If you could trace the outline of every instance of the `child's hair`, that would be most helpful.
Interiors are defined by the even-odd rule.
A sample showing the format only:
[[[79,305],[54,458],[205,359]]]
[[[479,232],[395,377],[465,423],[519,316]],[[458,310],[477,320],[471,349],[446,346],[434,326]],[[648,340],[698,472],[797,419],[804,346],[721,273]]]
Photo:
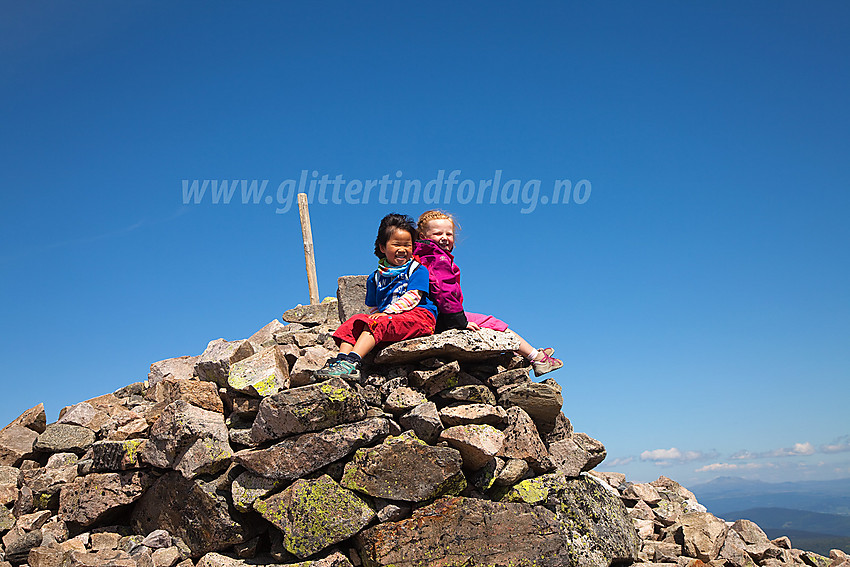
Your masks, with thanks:
[[[440,210],[428,210],[421,214],[418,220],[417,227],[418,233],[420,238],[423,238],[427,225],[430,221],[446,219],[452,222],[454,230],[456,233],[460,230],[460,226],[452,215]]]
[[[397,230],[407,231],[411,236],[412,241],[416,240],[416,231],[413,220],[410,216],[396,213],[390,213],[383,218],[380,224],[375,242],[374,254],[379,258],[385,257],[381,252],[380,247],[386,245],[393,233]]]

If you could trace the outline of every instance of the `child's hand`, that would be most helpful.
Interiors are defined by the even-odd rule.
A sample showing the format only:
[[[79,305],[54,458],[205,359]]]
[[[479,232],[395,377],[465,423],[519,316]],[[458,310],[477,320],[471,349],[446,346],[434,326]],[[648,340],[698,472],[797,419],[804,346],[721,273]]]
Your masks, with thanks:
[[[369,318],[375,320],[381,317],[387,316],[388,315],[382,312],[377,312],[379,313],[376,313],[369,315]]]
[[[477,331],[481,329],[479,325],[469,320],[466,328],[469,330]]]

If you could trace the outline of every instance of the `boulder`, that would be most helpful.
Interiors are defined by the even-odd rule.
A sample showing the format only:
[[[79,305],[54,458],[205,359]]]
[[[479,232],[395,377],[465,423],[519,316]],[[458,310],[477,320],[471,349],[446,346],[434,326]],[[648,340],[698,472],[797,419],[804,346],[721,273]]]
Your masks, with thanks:
[[[538,473],[546,472],[553,468],[547,449],[540,437],[533,421],[529,415],[520,407],[512,407],[507,410],[506,415],[507,427],[503,430],[504,436],[504,442],[502,447],[496,455],[510,459],[520,459],[526,462]]]
[[[11,424],[0,432],[0,466],[18,466],[25,459],[31,458],[34,454],[34,445],[40,435],[37,432],[21,425]]]
[[[176,379],[192,379],[195,373],[195,366],[199,356],[182,356],[163,360],[151,364],[148,376],[148,383],[149,387],[154,386],[161,381],[169,378]]]
[[[256,502],[254,506],[257,511],[283,533],[284,549],[302,559],[349,538],[366,526],[375,516],[375,512],[356,494],[342,487],[326,474],[314,480],[299,479],[281,493]]]
[[[289,387],[290,381],[288,366],[283,351],[275,345],[264,349],[243,360],[231,364],[227,382],[229,387],[239,392],[258,397],[262,397],[274,394]]]
[[[11,466],[4,465],[0,467],[0,505],[4,506],[13,503],[17,500],[19,492],[18,486],[21,473],[19,469]]]
[[[362,420],[366,415],[366,402],[344,381],[338,378],[333,378],[322,383],[303,386],[289,389],[263,399],[252,427],[252,438],[258,443],[282,438],[294,434],[323,429],[346,423]]]
[[[366,281],[369,276],[363,275],[351,275],[338,277],[337,300],[338,318],[341,323],[357,314],[364,313],[368,313],[368,309],[365,305],[366,291]]]
[[[123,507],[139,499],[152,482],[152,476],[145,472],[134,472],[108,473],[94,473],[76,479],[73,483],[63,486],[60,493],[59,516],[65,522],[80,526],[89,526],[119,513]]]
[[[496,405],[496,398],[491,389],[485,385],[475,384],[468,384],[449,389],[440,393],[440,395],[443,399],[471,403],[478,403],[490,405]]]
[[[393,343],[382,349],[375,357],[375,362],[379,364],[395,364],[413,362],[433,357],[466,361],[484,360],[504,352],[510,352],[519,348],[519,340],[514,334],[485,329],[479,331],[451,330],[436,334]]]
[[[305,325],[320,325],[329,322],[336,322],[338,325],[338,320],[337,300],[329,299],[317,304],[299,305],[284,312],[280,319],[289,323],[297,323]]]
[[[87,402],[81,402],[66,409],[62,416],[56,423],[75,425],[85,427],[98,432],[110,419],[109,414],[103,411],[95,409],[92,405]]]
[[[453,361],[449,363],[442,365],[435,369],[429,370],[417,370],[410,373],[409,378],[409,383],[422,391],[427,396],[431,396],[441,391],[457,386],[459,382],[460,367],[458,361]]]
[[[439,415],[442,422],[445,426],[450,427],[459,425],[478,424],[484,424],[496,426],[500,426],[504,424],[507,418],[507,414],[502,407],[483,403],[471,403],[445,407],[440,411]]]
[[[459,451],[462,457],[464,468],[472,471],[480,469],[497,454],[504,444],[504,434],[499,430],[489,425],[473,425],[461,425],[447,428],[441,432],[440,439]]]
[[[166,407],[159,418],[151,428],[149,438],[142,447],[140,456],[143,461],[156,467],[173,469],[179,471],[188,478],[204,473],[214,473],[227,466],[232,455],[232,450],[229,443],[229,434],[222,414],[201,409],[183,400],[177,400]]]
[[[361,447],[368,445],[389,434],[390,430],[388,420],[384,418],[370,418],[354,423],[341,425],[315,432],[310,432],[292,436],[266,449],[249,449],[238,452],[234,455],[236,461],[247,469],[261,476],[280,481],[298,479],[348,455]]]
[[[691,512],[683,515],[680,520],[680,531],[683,542],[683,550],[685,555],[699,559],[705,563],[717,558],[724,541],[728,527],[723,521],[708,513]]]
[[[408,431],[399,436],[387,438],[381,445],[366,449],[359,449],[345,467],[341,482],[342,486],[376,497],[392,500],[419,502],[431,499],[445,494],[458,493],[466,486],[461,470],[462,458],[459,452],[452,448],[430,446],[418,439]]]
[[[91,446],[92,471],[96,472],[113,471],[122,471],[139,467],[139,450],[144,441],[140,439],[133,439],[122,441],[111,441],[107,440],[97,442]]]
[[[254,349],[248,340],[228,341],[221,338],[210,342],[204,352],[197,359],[195,366],[195,372],[201,380],[213,382],[221,387],[226,386],[230,365],[254,354]]]
[[[588,471],[603,461],[607,454],[603,444],[583,433],[575,432],[568,439],[550,444],[548,448],[551,462],[553,466],[567,476],[573,477],[577,476],[582,472]]]
[[[224,406],[216,385],[211,382],[172,378],[164,378],[149,389],[145,399],[166,405],[181,399],[199,408],[218,413],[224,413]]]
[[[402,386],[393,390],[387,397],[383,406],[383,410],[397,415],[405,412],[427,401],[426,395],[419,391],[406,386]]]
[[[254,473],[249,470],[242,473],[234,480],[231,486],[231,494],[234,505],[240,512],[248,512],[252,510],[253,504],[256,501],[267,496],[283,485],[284,481],[264,477]]]
[[[58,423],[54,423],[46,427],[45,431],[39,435],[33,446],[36,451],[53,453],[58,452],[66,452],[83,453],[95,442],[95,434],[92,430],[82,426]]]
[[[296,387],[314,383],[313,373],[317,370],[323,368],[327,360],[335,356],[335,353],[322,346],[316,346],[307,347],[302,355],[297,358],[290,372],[290,381],[292,387]]]
[[[513,386],[507,386],[500,390],[499,403],[506,408],[517,406],[522,408],[535,422],[539,431],[547,433],[554,429],[557,417],[563,404],[563,398],[559,390],[549,384],[529,382]]]
[[[425,402],[415,407],[401,417],[399,420],[400,425],[406,429],[412,430],[419,439],[432,444],[436,442],[443,427],[440,417],[438,413],[436,404],[432,402]]]
[[[285,330],[286,326],[277,319],[274,319],[252,335],[247,339],[256,353],[266,346],[271,346],[274,342],[274,334]]]
[[[19,416],[4,428],[1,432],[12,426],[18,426],[27,428],[39,433],[44,432],[46,425],[46,415],[43,403],[39,403],[38,405],[25,411]]]
[[[166,529],[171,535],[183,539],[192,556],[198,558],[211,551],[219,551],[244,541],[253,534],[252,526],[239,514],[230,512],[226,498],[200,481],[188,479],[178,472],[172,471],[159,478],[136,504],[132,516],[132,524],[137,533],[149,533],[157,529]]]

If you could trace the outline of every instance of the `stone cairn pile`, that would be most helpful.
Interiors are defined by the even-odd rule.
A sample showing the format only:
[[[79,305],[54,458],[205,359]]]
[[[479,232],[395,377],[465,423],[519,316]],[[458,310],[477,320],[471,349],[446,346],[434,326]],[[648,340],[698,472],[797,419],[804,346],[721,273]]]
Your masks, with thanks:
[[[793,549],[786,538],[770,541],[756,525],[743,520],[730,526],[706,512],[686,489],[666,477],[649,484],[628,484],[622,474],[590,471],[606,457],[602,443],[574,430],[563,412],[561,389],[554,380],[532,381],[526,361],[512,354],[517,340],[505,333],[454,331],[390,345],[365,362],[362,379],[315,382],[312,373],[337,351],[330,335],[341,320],[362,309],[363,277],[341,277],[337,300],[292,309],[246,340],[213,340],[202,354],[154,362],[147,380],[63,409],[55,423],[47,424],[43,404],[28,410],[0,432],[0,567],[237,567],[274,564],[306,567],[381,566],[606,566],[640,562],[682,567],[733,567],[795,565],[850,567],[846,556],[836,551],[831,559]]]

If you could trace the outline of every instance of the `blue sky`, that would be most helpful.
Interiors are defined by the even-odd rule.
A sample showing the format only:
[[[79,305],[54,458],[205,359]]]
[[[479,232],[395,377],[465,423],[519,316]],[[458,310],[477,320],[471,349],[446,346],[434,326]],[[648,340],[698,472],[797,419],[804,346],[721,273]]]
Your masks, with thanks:
[[[840,2],[604,3],[297,3],[5,2],[0,30],[0,180],[3,395],[0,418],[4,424],[42,400],[54,421],[60,408],[143,379],[154,360],[201,352],[212,338],[245,338],[290,307],[308,301],[297,207],[282,211],[295,181],[339,177],[338,201],[310,205],[321,296],[334,295],[337,276],[373,270],[372,244],[379,219],[391,210],[415,215],[432,206],[425,191],[415,203],[376,189],[366,198],[368,180],[426,183],[457,170],[455,191],[440,206],[456,214],[463,228],[456,250],[468,310],[494,313],[537,346],[554,346],[566,367],[553,375],[564,388],[564,410],[575,426],[605,443],[610,457],[600,468],[625,472],[633,480],[651,480],[662,474],[691,484],[728,474],[769,481],[850,477],[850,252],[850,145],[848,4]],[[184,194],[194,180],[266,181],[257,203],[237,185],[229,202]],[[502,179],[495,205],[475,191],[498,175]],[[567,203],[550,202],[557,181],[570,180]]]

